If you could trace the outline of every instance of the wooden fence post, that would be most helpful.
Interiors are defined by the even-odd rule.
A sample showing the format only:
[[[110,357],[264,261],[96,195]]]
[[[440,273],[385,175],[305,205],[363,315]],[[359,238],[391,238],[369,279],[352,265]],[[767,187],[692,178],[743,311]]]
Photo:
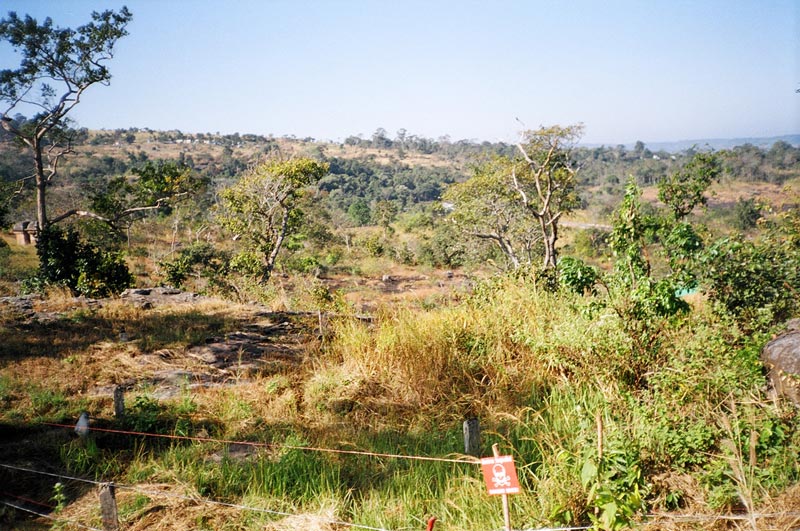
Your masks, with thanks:
[[[115,486],[111,483],[100,484],[99,491],[99,496],[101,507],[102,526],[104,531],[119,531],[119,524],[117,506],[115,494]]]
[[[113,395],[114,405],[115,419],[120,420],[124,417],[125,413],[124,392],[125,392],[123,386],[117,385],[114,389]]]
[[[480,453],[480,430],[479,419],[473,417],[463,422],[463,430],[465,454],[478,457]]]

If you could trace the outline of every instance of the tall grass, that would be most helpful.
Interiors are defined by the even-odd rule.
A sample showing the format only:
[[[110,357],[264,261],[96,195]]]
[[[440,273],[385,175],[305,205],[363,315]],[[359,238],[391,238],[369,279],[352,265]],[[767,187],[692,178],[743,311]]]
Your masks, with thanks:
[[[733,325],[701,309],[687,316],[647,323],[659,353],[641,360],[630,334],[631,327],[621,323],[617,313],[593,299],[541,291],[534,284],[506,278],[481,286],[466,304],[434,309],[402,308],[384,311],[375,325],[352,322],[339,323],[326,365],[329,375],[326,393],[349,396],[355,403],[349,418],[357,419],[359,409],[394,415],[408,426],[452,425],[467,416],[479,414],[488,430],[487,437],[500,442],[516,455],[528,493],[515,498],[531,525],[596,521],[601,525],[618,525],[644,509],[643,500],[663,509],[739,510],[742,497],[725,497],[724,492],[742,492],[743,481],[734,468],[720,474],[717,455],[730,454],[724,424],[716,421],[728,398],[749,396],[756,411],[750,429],[783,434],[771,449],[783,458],[764,461],[772,487],[760,489],[762,503],[795,480],[795,461],[783,459],[797,449],[795,425],[774,411],[761,392],[765,378],[757,355],[765,338],[742,336]],[[697,493],[656,486],[656,476],[693,474]],[[490,524],[467,510],[468,504],[459,511],[445,511],[459,522],[455,529]],[[476,485],[452,478],[443,482],[451,490],[458,483],[460,492],[448,491],[447,500],[457,499]],[[407,410],[375,408],[377,401],[412,405]],[[613,501],[618,512],[607,516],[601,509]],[[374,418],[362,417],[367,427],[380,424]],[[600,466],[594,477],[585,473]]]
[[[59,455],[68,470],[115,474],[122,482],[168,484],[186,495],[391,529],[423,529],[426,516],[437,515],[439,530],[496,529],[503,526],[499,500],[487,495],[477,465],[326,453],[284,448],[279,445],[353,449],[389,454],[452,457],[463,451],[461,424],[466,417],[479,416],[482,427],[482,455],[490,455],[493,442],[514,458],[524,492],[511,498],[512,523],[516,529],[593,523],[604,529],[631,525],[646,512],[681,511],[691,513],[759,510],[780,507],[782,496],[798,483],[800,434],[794,411],[763,397],[764,375],[757,355],[766,337],[745,337],[732,324],[698,308],[690,315],[648,323],[648,332],[657,338],[659,354],[643,361],[619,315],[601,299],[542,291],[532,282],[504,277],[482,285],[464,302],[425,309],[410,306],[381,309],[372,323],[338,317],[330,323],[325,343],[301,366],[239,382],[234,387],[187,391],[179,399],[130,413],[153,413],[153,426],[163,432],[276,443],[280,446],[248,453],[221,444],[99,438],[93,450],[73,444]],[[192,345],[205,329],[223,330],[232,325],[230,318],[180,313],[163,318],[165,331],[154,316],[136,322],[153,333],[149,348]],[[139,499],[127,514],[131,523],[149,510],[167,510],[190,528],[216,526],[212,509],[163,508],[158,500]],[[228,514],[228,527],[239,529],[312,529],[309,519],[259,515],[246,512]],[[61,391],[42,387],[34,401],[40,410],[74,411],[75,398]],[[5,375],[0,388],[0,401],[15,401],[21,387]]]

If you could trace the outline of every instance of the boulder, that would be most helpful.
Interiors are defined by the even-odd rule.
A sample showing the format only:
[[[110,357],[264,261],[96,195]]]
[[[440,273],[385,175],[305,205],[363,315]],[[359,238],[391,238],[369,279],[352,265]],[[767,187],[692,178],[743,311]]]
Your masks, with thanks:
[[[800,319],[793,319],[787,323],[785,332],[767,343],[762,352],[762,360],[767,368],[769,379],[776,393],[787,398],[800,408]]]

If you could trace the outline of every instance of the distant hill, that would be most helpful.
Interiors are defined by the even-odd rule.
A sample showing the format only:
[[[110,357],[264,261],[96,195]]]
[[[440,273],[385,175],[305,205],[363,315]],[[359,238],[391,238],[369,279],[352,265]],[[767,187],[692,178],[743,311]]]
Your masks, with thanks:
[[[710,148],[715,150],[728,149],[747,144],[751,144],[762,149],[769,149],[775,142],[784,141],[795,147],[800,147],[800,133],[780,136],[719,139],[705,139],[685,140],[670,142],[662,142],[646,143],[647,147],[652,151],[656,151],[663,150],[669,152],[677,152],[685,150],[695,146],[699,148]]]
[[[790,134],[781,136],[765,137],[721,138],[709,139],[695,139],[664,142],[645,142],[646,147],[653,152],[662,151],[673,153],[682,152],[696,145],[700,149],[711,149],[715,150],[728,149],[747,144],[751,144],[762,149],[769,149],[776,141],[784,141],[795,147],[800,147],[800,134]],[[585,147],[599,147],[603,144],[585,144]],[[626,149],[634,149],[634,143],[625,144]]]

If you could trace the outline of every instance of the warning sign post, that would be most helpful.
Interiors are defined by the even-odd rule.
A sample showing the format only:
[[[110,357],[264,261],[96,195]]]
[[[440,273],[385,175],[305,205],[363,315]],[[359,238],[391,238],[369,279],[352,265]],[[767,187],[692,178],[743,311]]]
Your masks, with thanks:
[[[499,455],[498,445],[493,443],[492,448],[494,456],[481,459],[480,463],[489,494],[502,496],[504,518],[506,531],[511,531],[510,514],[508,500],[508,494],[516,494],[520,492],[520,487],[512,456],[503,456]]]
[[[481,458],[481,466],[489,495],[499,495],[516,494],[520,492],[520,487],[512,456],[500,456],[496,457]]]

